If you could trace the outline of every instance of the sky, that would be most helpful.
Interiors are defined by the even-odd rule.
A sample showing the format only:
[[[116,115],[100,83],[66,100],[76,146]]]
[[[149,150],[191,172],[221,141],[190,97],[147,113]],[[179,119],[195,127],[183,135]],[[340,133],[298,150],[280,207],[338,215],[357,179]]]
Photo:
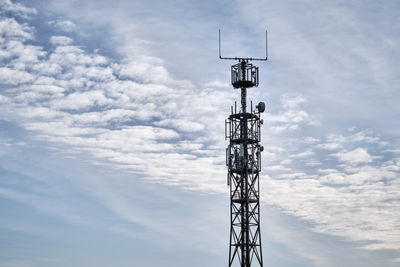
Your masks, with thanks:
[[[222,30],[223,56],[264,57],[265,30],[268,29],[268,62],[254,62],[260,69],[260,86],[248,90],[248,101],[265,101],[267,108],[263,114],[261,192],[261,226],[264,266],[320,266],[325,267],[344,266],[400,266],[400,67],[400,3],[396,1],[258,1],[229,1],[225,0],[183,1],[28,0],[20,1],[0,0],[0,267],[93,266],[223,266],[228,264],[229,226],[229,194],[226,182],[224,122],[234,102],[241,96],[230,84],[230,67],[235,61],[221,61],[218,57],[218,29]]]

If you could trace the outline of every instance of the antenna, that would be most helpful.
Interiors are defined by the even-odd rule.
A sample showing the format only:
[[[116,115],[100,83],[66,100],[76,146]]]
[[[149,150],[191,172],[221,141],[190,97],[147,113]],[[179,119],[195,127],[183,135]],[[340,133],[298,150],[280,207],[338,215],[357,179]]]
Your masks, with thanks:
[[[219,58],[225,60],[236,60],[243,61],[241,60],[249,61],[253,60],[258,61],[267,61],[268,57],[268,46],[267,29],[265,32],[265,49],[266,55],[265,53],[265,58],[260,58],[236,57],[223,57],[221,51],[221,31],[219,28]]]
[[[225,138],[229,140],[229,144],[226,150],[226,163],[228,170],[228,185],[230,189],[230,207],[231,217],[229,256],[229,267],[233,266],[235,259],[237,259],[241,267],[251,267],[252,264],[259,267],[263,267],[260,226],[260,206],[259,202],[260,198],[259,177],[261,170],[261,153],[264,148],[260,145],[261,139],[261,126],[263,122],[261,115],[265,110],[265,105],[262,101],[253,110],[253,104],[250,105],[250,111],[246,111],[246,99],[247,89],[253,87],[257,87],[259,83],[259,74],[258,67],[252,65],[249,61],[255,60],[262,61],[266,61],[268,57],[267,42],[267,30],[266,33],[266,58],[233,57],[223,57],[221,54],[221,32],[219,29],[219,58],[226,60],[238,60],[239,62],[231,66],[231,83],[235,89],[241,88],[241,110],[237,112],[235,103],[235,109],[231,108],[231,114],[225,122]]]

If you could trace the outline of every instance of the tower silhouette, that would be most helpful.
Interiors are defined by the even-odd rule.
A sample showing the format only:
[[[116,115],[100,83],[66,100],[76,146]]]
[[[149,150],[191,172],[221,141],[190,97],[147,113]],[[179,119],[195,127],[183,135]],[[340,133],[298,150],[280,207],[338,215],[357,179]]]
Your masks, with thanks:
[[[239,62],[231,67],[231,81],[233,88],[241,90],[241,105],[238,110],[236,104],[231,107],[231,113],[225,122],[225,139],[230,141],[226,151],[226,163],[228,171],[227,178],[227,182],[230,189],[230,223],[229,267],[233,265],[236,257],[241,267],[250,267],[252,264],[256,266],[263,266],[260,226],[260,205],[259,174],[261,170],[261,153],[264,148],[260,145],[261,137],[261,125],[264,123],[260,116],[265,110],[265,106],[264,102],[257,103],[254,110],[251,102],[249,111],[247,108],[247,101],[246,97],[248,88],[257,87],[259,83],[259,69],[249,62],[254,60],[267,61],[267,33],[266,36],[266,58],[221,57],[221,33],[219,30],[219,59],[235,60]]]

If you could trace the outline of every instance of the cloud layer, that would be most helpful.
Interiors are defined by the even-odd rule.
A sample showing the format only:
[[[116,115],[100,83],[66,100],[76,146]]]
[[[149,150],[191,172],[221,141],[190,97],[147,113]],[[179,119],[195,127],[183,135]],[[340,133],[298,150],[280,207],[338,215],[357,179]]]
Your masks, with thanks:
[[[212,193],[226,193],[224,158],[223,122],[238,92],[223,87],[222,78],[210,81],[203,87],[196,86],[191,81],[176,79],[171,75],[162,59],[150,55],[138,45],[134,53],[127,53],[117,60],[79,46],[69,34],[77,30],[76,24],[68,20],[54,20],[47,24],[58,34],[48,37],[47,46],[36,43],[37,28],[29,23],[29,17],[35,16],[38,11],[4,0],[1,5],[3,11],[0,23],[0,81],[1,85],[0,106],[1,118],[23,127],[39,140],[47,142],[48,146],[88,158],[97,164],[106,164],[133,174],[135,178],[176,186],[183,189]],[[263,141],[265,148],[263,153],[262,200],[265,204],[277,206],[282,212],[299,217],[309,222],[316,232],[337,235],[356,241],[362,241],[362,248],[400,250],[400,185],[399,181],[400,159],[397,148],[375,131],[357,127],[325,134],[319,116],[312,112],[310,100],[302,92],[283,93],[271,110],[264,114]],[[307,65],[304,71],[317,73],[326,86],[332,81],[325,71],[319,73],[325,62],[317,62],[315,66]],[[376,83],[385,83],[385,74],[375,70]],[[0,194],[5,197],[21,199],[11,192],[2,190]],[[117,205],[108,197],[109,205],[117,209],[129,200],[123,200]],[[297,63],[305,59],[295,50]],[[122,210],[115,210],[122,217],[131,220]]]

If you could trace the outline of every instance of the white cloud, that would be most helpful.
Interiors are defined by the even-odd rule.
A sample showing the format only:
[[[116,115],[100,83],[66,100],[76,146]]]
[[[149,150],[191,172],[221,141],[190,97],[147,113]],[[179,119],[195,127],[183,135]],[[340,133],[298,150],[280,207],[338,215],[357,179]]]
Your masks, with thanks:
[[[6,97],[2,95],[0,95],[0,102],[3,103],[7,103],[9,101],[8,97]]]
[[[70,38],[65,36],[51,36],[50,41],[52,44],[57,45],[68,45],[72,43],[74,41]]]
[[[314,153],[312,150],[309,150],[295,154],[291,155],[291,158],[307,158],[315,154]]]
[[[77,28],[76,24],[69,20],[65,20],[59,19],[57,20],[49,21],[48,24],[54,27],[56,30],[69,33],[74,32]]]
[[[311,137],[307,137],[303,139],[304,142],[308,144],[312,144],[319,141],[319,139]]]
[[[341,146],[337,143],[325,143],[323,144],[318,144],[316,147],[320,149],[329,150],[335,150],[339,148]]]
[[[388,157],[391,152],[384,149],[387,145],[371,131],[353,132],[348,135],[331,134],[324,138],[313,138],[311,143],[298,138],[288,139],[280,143],[272,135],[268,135],[268,143],[274,143],[279,145],[275,151],[274,158],[263,155],[263,174],[260,181],[262,185],[263,198],[264,202],[278,207],[284,212],[301,218],[314,224],[313,231],[341,236],[348,240],[363,241],[372,241],[366,245],[359,245],[366,249],[391,249],[398,250],[400,246],[399,239],[394,237],[393,225],[398,225],[397,219],[400,215],[393,207],[398,198],[399,159]],[[293,160],[283,168],[279,168],[277,163],[282,163],[289,158]],[[332,155],[332,150],[338,151]],[[270,150],[267,145],[266,151]],[[334,159],[338,160],[337,164]]]
[[[282,165],[273,165],[271,166],[266,166],[263,168],[267,171],[288,171],[291,169],[287,167]]]
[[[97,55],[89,55],[85,53],[82,49],[76,46],[58,46],[53,53],[49,57],[49,61],[52,63],[56,63],[68,67],[73,68],[74,65],[102,65],[108,63],[105,57]]]
[[[293,179],[289,176],[285,179],[263,179],[264,201],[278,205],[288,212],[311,222],[316,222],[315,230],[319,232],[334,234],[356,240],[380,240],[377,244],[364,246],[365,248],[376,249],[400,249],[399,239],[392,237],[394,233],[392,227],[397,224],[398,211],[392,210],[384,211],[392,205],[386,199],[396,198],[398,194],[393,191],[398,186],[395,181],[396,174],[387,172],[381,169],[367,168],[369,169],[359,169],[359,172],[351,173],[345,173],[334,170],[326,170],[328,174],[321,176],[320,180],[314,179],[306,179],[304,174],[302,179]],[[387,185],[381,184],[379,180],[387,176],[390,180]],[[342,187],[333,187],[323,183],[334,184],[342,184]]]
[[[15,40],[4,43],[1,47],[4,49],[0,55],[0,58],[6,61],[9,61],[9,65],[10,65],[17,69],[22,70],[34,63],[38,63],[42,57],[43,57],[47,54],[39,47],[29,45],[25,45],[19,40]],[[18,60],[14,59],[18,57]]]
[[[336,155],[339,161],[352,164],[369,163],[373,160],[371,156],[366,149],[362,148],[357,148],[353,150],[346,152],[340,152]]]
[[[268,112],[263,114],[263,119],[267,128],[274,133],[281,133],[285,131],[294,131],[299,130],[302,126],[307,125],[312,125],[317,122],[304,110],[299,106],[303,103],[307,101],[300,95],[289,95],[283,94],[280,99],[281,107],[282,107],[278,114]]]
[[[28,72],[18,70],[4,67],[0,67],[0,81],[1,83],[15,85],[31,82],[35,79],[35,76]]]
[[[223,169],[217,167],[223,160],[220,155],[215,154],[215,146],[220,147],[214,136],[199,137],[190,134],[183,138],[177,132],[192,133],[204,130],[206,124],[211,133],[222,126],[223,116],[211,117],[226,98],[224,91],[206,90],[199,92],[189,82],[173,80],[157,58],[142,56],[139,61],[132,60],[121,63],[116,63],[101,55],[88,53],[81,47],[71,45],[71,39],[60,36],[52,36],[51,41],[57,47],[45,56],[30,60],[17,52],[13,60],[5,70],[17,72],[12,66],[19,64],[27,66],[19,76],[13,74],[13,80],[7,82],[16,85],[7,90],[4,99],[12,99],[12,105],[3,108],[25,128],[36,133],[37,138],[50,142],[54,145],[68,146],[70,151],[88,152],[97,161],[109,161],[116,167],[143,174],[144,178],[186,188],[204,190],[212,188],[215,183],[224,185],[224,181],[214,180],[215,174],[222,175]],[[21,42],[23,48],[29,47],[41,51],[40,46],[29,46]],[[196,121],[193,116],[201,118]]]
[[[306,102],[306,99],[301,95],[292,95],[294,96],[287,95],[283,95],[281,98],[281,102],[283,107],[289,109],[293,109],[299,107],[300,104]]]
[[[3,36],[7,38],[7,40],[13,39],[20,40],[26,40],[33,39],[33,29],[25,23],[21,24],[17,22],[14,18],[4,18],[6,19],[1,19],[0,24],[0,31],[2,35]]]
[[[178,120],[174,119],[166,119],[155,123],[155,125],[161,126],[172,127],[185,132],[195,132],[200,131],[204,129],[204,125],[200,123],[196,122],[192,122],[187,120],[182,119]]]
[[[160,64],[160,60],[152,57],[146,57],[142,56],[126,63],[120,66],[119,73],[120,78],[129,78],[137,80],[141,82],[148,83],[165,83],[169,82],[171,78],[170,78],[168,73],[166,69]]]
[[[104,106],[112,102],[112,101],[105,96],[103,91],[97,90],[93,90],[88,92],[76,92],[68,95],[63,98],[58,99],[51,102],[51,106],[56,109],[62,110],[66,109],[71,110],[77,110],[86,109],[95,106]]]
[[[0,3],[0,14],[6,12],[11,12],[13,15],[27,19],[28,18],[32,15],[35,15],[37,12],[37,10],[33,8],[29,8],[19,3],[13,3],[9,0],[1,0]]]

